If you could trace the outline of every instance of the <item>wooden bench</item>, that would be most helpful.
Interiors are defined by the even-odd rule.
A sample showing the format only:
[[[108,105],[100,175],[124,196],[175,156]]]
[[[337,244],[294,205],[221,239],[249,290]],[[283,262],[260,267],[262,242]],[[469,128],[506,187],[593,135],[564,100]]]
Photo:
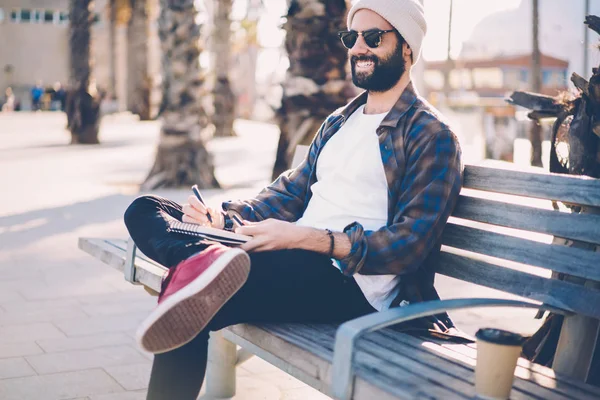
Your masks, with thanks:
[[[599,376],[600,349],[595,346],[598,336],[600,313],[600,252],[593,251],[600,242],[600,215],[592,213],[600,206],[600,180],[579,177],[516,171],[468,165],[465,170],[464,189],[443,235],[443,247],[436,273],[524,297],[524,301],[497,299],[455,299],[415,304],[365,316],[338,326],[319,324],[243,324],[230,327],[211,336],[209,364],[207,374],[207,393],[215,398],[235,395],[235,367],[254,354],[328,395],[340,399],[473,398],[476,345],[457,345],[411,336],[389,328],[393,324],[442,311],[479,307],[524,307],[550,309],[565,316],[553,369],[534,364],[524,359],[519,360],[511,399],[600,399],[600,388],[589,384],[593,376]],[[79,238],[80,248],[123,272],[128,281],[158,291],[165,268],[137,252],[130,240]],[[550,208],[550,199],[580,205],[589,213],[579,215]],[[565,274],[565,280],[554,279],[549,272]]]

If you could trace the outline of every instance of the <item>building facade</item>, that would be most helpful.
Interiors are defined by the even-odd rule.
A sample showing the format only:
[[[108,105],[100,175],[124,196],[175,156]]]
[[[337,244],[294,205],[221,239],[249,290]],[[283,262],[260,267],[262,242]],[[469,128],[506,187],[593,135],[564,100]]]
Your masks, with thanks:
[[[0,93],[10,86],[25,110],[30,107],[30,90],[39,80],[45,88],[60,82],[65,86],[69,82],[69,0],[0,0]],[[110,60],[109,23],[106,7],[107,0],[95,0],[95,22],[92,29],[92,51],[94,63],[94,76],[100,89],[108,90],[110,83]]]
[[[508,93],[518,90],[525,91],[530,90],[531,84],[532,56],[528,55],[503,56],[476,60],[456,60],[452,69],[449,74],[449,86],[451,93],[470,91],[481,98],[492,98],[503,97]],[[568,89],[568,76],[569,62],[543,54],[541,58],[542,84],[542,93],[553,96]],[[445,85],[445,71],[447,67],[446,62],[431,62],[426,64],[424,79],[429,92],[443,91]]]

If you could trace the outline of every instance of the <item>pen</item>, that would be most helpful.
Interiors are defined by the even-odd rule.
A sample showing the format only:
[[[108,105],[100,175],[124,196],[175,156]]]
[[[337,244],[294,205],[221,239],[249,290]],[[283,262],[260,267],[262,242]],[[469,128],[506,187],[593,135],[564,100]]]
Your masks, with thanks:
[[[205,206],[206,206],[206,204],[203,199],[200,193],[197,185],[193,185],[192,187],[192,191],[193,191],[195,195],[201,203]],[[209,221],[211,223],[213,222],[210,214],[207,209],[207,214],[206,214]]]

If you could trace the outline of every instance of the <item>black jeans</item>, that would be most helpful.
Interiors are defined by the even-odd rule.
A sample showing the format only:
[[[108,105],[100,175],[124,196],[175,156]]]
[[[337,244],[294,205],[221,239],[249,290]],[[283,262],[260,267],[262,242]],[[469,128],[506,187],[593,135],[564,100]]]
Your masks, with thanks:
[[[344,276],[326,256],[313,252],[301,250],[284,250],[250,254],[251,268],[247,282],[220,310],[206,328],[194,340],[175,350],[155,356],[149,384],[148,399],[167,399],[190,400],[195,399],[200,391],[206,368],[209,331],[214,331],[239,323],[279,322],[332,323],[345,321],[376,311],[367,301],[353,278]],[[138,197],[125,212],[125,222],[131,236],[140,250],[149,257],[167,267],[173,267],[183,260],[207,247],[206,243],[178,234],[166,232],[165,214],[181,220],[182,215],[181,206],[169,200],[155,196]]]

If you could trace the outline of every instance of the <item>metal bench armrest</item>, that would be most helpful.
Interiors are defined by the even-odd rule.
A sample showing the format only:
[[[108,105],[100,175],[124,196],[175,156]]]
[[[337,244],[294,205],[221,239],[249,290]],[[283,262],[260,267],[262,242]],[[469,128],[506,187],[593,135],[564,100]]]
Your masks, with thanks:
[[[126,258],[124,266],[124,277],[126,281],[135,284],[140,284],[136,280],[135,274],[136,270],[135,264],[135,260],[137,249],[137,247],[131,237],[129,237],[127,243]]]
[[[378,312],[354,319],[343,324],[338,328],[335,341],[332,382],[332,393],[335,398],[341,400],[351,400],[353,392],[353,372],[352,368],[355,344],[360,337],[367,333],[379,330],[389,326],[423,317],[434,315],[450,310],[483,307],[513,307],[545,309],[564,314],[566,312],[548,306],[521,301],[489,298],[471,298],[467,299],[458,299],[431,301],[412,304],[407,306],[394,308],[384,311]]]

